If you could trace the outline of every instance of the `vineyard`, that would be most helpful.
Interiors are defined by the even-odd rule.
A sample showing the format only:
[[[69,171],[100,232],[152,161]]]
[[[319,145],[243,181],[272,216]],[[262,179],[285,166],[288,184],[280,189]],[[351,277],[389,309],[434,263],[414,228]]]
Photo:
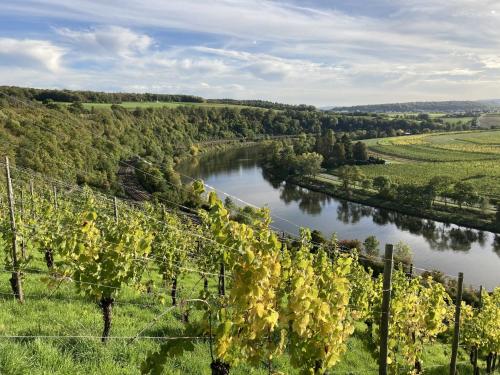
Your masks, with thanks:
[[[410,136],[368,140],[366,142],[370,151],[390,161],[385,165],[373,165],[360,167],[369,178],[384,175],[399,183],[413,183],[419,185],[426,184],[433,177],[439,175],[448,175],[462,181],[467,181],[473,184],[480,194],[493,197],[500,195],[500,131],[473,131],[442,134],[425,134]]]
[[[498,113],[489,113],[482,115],[479,119],[479,126],[483,128],[496,128],[500,127],[500,114]]]
[[[375,274],[365,263],[366,257],[355,250],[345,253],[334,240],[320,244],[313,242],[310,231],[303,228],[298,238],[280,236],[272,230],[270,211],[259,208],[249,225],[234,221],[230,212],[212,191],[201,210],[192,213],[184,207],[119,200],[84,188],[59,182],[52,188],[42,176],[20,168],[10,169],[6,160],[1,203],[0,244],[3,262],[0,282],[0,372],[5,373],[115,373],[310,374],[369,374],[378,372],[396,374],[418,373],[443,374],[456,367],[459,374],[473,373],[473,367],[492,373],[498,365],[497,353],[500,349],[500,288],[481,294],[481,302],[474,306],[461,303],[461,277],[458,281],[456,295],[449,296],[443,285],[428,277],[414,276],[403,263],[394,262],[391,244],[380,261],[385,263],[384,274]],[[198,194],[204,194],[204,185],[196,180],[191,188]]]

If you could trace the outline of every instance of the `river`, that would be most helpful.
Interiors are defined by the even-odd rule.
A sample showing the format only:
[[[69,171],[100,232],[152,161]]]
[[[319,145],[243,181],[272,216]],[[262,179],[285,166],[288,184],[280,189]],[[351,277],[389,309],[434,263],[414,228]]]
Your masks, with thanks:
[[[200,178],[208,185],[218,190],[220,198],[226,198],[222,192],[232,195],[257,206],[266,206],[270,208],[273,219],[273,226],[289,233],[297,234],[300,226],[320,230],[327,237],[334,233],[341,239],[358,239],[362,241],[370,235],[375,235],[383,248],[384,244],[402,241],[412,248],[415,267],[423,269],[436,269],[453,276],[464,271],[464,284],[477,286],[482,285],[490,290],[500,284],[500,235],[402,214],[393,211],[375,208],[339,199],[290,184],[277,182],[265,175],[259,164],[258,157],[263,148],[256,146],[223,151],[188,160],[178,166],[179,173],[195,178]]]

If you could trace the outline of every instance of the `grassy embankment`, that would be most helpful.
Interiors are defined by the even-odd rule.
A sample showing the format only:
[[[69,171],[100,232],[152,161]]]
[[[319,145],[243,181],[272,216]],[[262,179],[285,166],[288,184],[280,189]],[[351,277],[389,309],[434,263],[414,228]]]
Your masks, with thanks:
[[[500,131],[475,131],[420,135],[366,140],[370,154],[389,160],[387,164],[360,166],[361,171],[370,179],[381,175],[389,177],[393,182],[420,185],[427,184],[432,177],[445,175],[450,176],[459,181],[467,181],[473,184],[481,196],[497,200],[500,196]],[[384,200],[377,197],[373,189],[354,189],[349,195],[340,188],[340,182],[331,174],[323,174],[312,178],[304,178],[297,182],[304,186],[345,198],[374,206],[387,208],[414,215],[486,230],[498,231],[493,222],[495,213],[490,207],[485,210],[474,208],[461,208],[449,203],[437,202],[432,209],[422,209],[409,206],[403,206],[398,202]]]

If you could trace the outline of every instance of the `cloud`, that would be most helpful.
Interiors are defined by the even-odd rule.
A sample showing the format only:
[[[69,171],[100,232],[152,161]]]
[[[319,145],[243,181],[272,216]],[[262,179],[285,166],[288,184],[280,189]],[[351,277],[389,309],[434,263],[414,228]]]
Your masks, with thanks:
[[[1,61],[4,66],[16,66],[17,62],[29,63],[31,69],[17,74],[24,79],[32,73],[35,81],[52,85],[58,82],[57,77],[39,73],[66,69],[59,77],[59,84],[99,89],[182,92],[210,96],[257,98],[324,105],[333,104],[354,104],[373,101],[423,100],[427,98],[462,99],[486,98],[497,95],[496,87],[500,81],[500,2],[491,0],[462,0],[439,2],[432,0],[374,0],[370,2],[359,0],[222,0],[201,2],[197,0],[112,0],[106,1],[20,0],[15,2],[0,2],[0,21],[7,17],[23,19],[43,19],[55,27],[44,38],[33,42],[45,44],[36,55],[35,48],[0,48]],[[24,39],[9,39],[15,43],[22,43]]]
[[[0,64],[5,65],[10,65],[16,67],[30,67],[41,68],[48,71],[55,72],[61,69],[61,59],[65,52],[64,49],[55,45],[49,41],[28,39],[0,38]]]
[[[56,28],[56,32],[68,43],[77,48],[79,52],[83,54],[108,55],[113,55],[121,57],[129,57],[146,52],[152,45],[153,41],[148,35],[136,33],[128,28],[117,26],[105,26],[87,30],[74,30],[67,28]]]

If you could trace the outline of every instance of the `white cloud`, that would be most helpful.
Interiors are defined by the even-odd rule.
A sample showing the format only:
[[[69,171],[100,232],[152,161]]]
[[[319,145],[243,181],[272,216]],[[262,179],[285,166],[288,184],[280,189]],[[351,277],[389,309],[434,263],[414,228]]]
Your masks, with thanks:
[[[64,49],[55,45],[48,41],[28,39],[24,39],[0,38],[0,65],[11,65],[17,67],[21,66],[28,67],[37,67],[54,72],[60,70],[61,66],[61,59],[64,54]]]
[[[49,46],[38,49],[10,48],[8,61],[5,48],[0,48],[3,63],[21,59],[23,52],[31,65],[53,72],[64,66],[69,69],[60,79],[61,86],[72,84],[98,89],[181,92],[210,96],[258,98],[325,105],[435,98],[448,99],[470,99],[497,96],[497,88],[500,81],[500,2],[491,0],[462,0],[438,2],[434,0],[373,0],[377,8],[385,11],[370,12],[374,5],[367,5],[361,0],[340,0],[335,2],[287,0],[274,1],[262,0],[143,0],[111,0],[104,2],[97,0],[21,0],[14,2],[0,2],[0,13],[16,16],[61,19],[69,26],[73,20],[89,27],[85,28],[55,28],[57,35],[47,37],[50,41],[34,41]],[[53,84],[55,77],[46,76],[47,84]],[[189,42],[183,39],[182,33],[189,33]],[[36,77],[37,82],[43,82],[43,77]],[[164,33],[170,38],[161,40]],[[180,31],[179,39],[173,36]]]
[[[147,34],[139,34],[127,28],[116,26],[107,26],[86,30],[74,30],[67,28],[56,28],[57,33],[63,37],[65,41],[77,48],[79,53],[86,54],[109,55],[116,55],[122,57],[129,57],[146,52],[152,45],[153,41]]]

